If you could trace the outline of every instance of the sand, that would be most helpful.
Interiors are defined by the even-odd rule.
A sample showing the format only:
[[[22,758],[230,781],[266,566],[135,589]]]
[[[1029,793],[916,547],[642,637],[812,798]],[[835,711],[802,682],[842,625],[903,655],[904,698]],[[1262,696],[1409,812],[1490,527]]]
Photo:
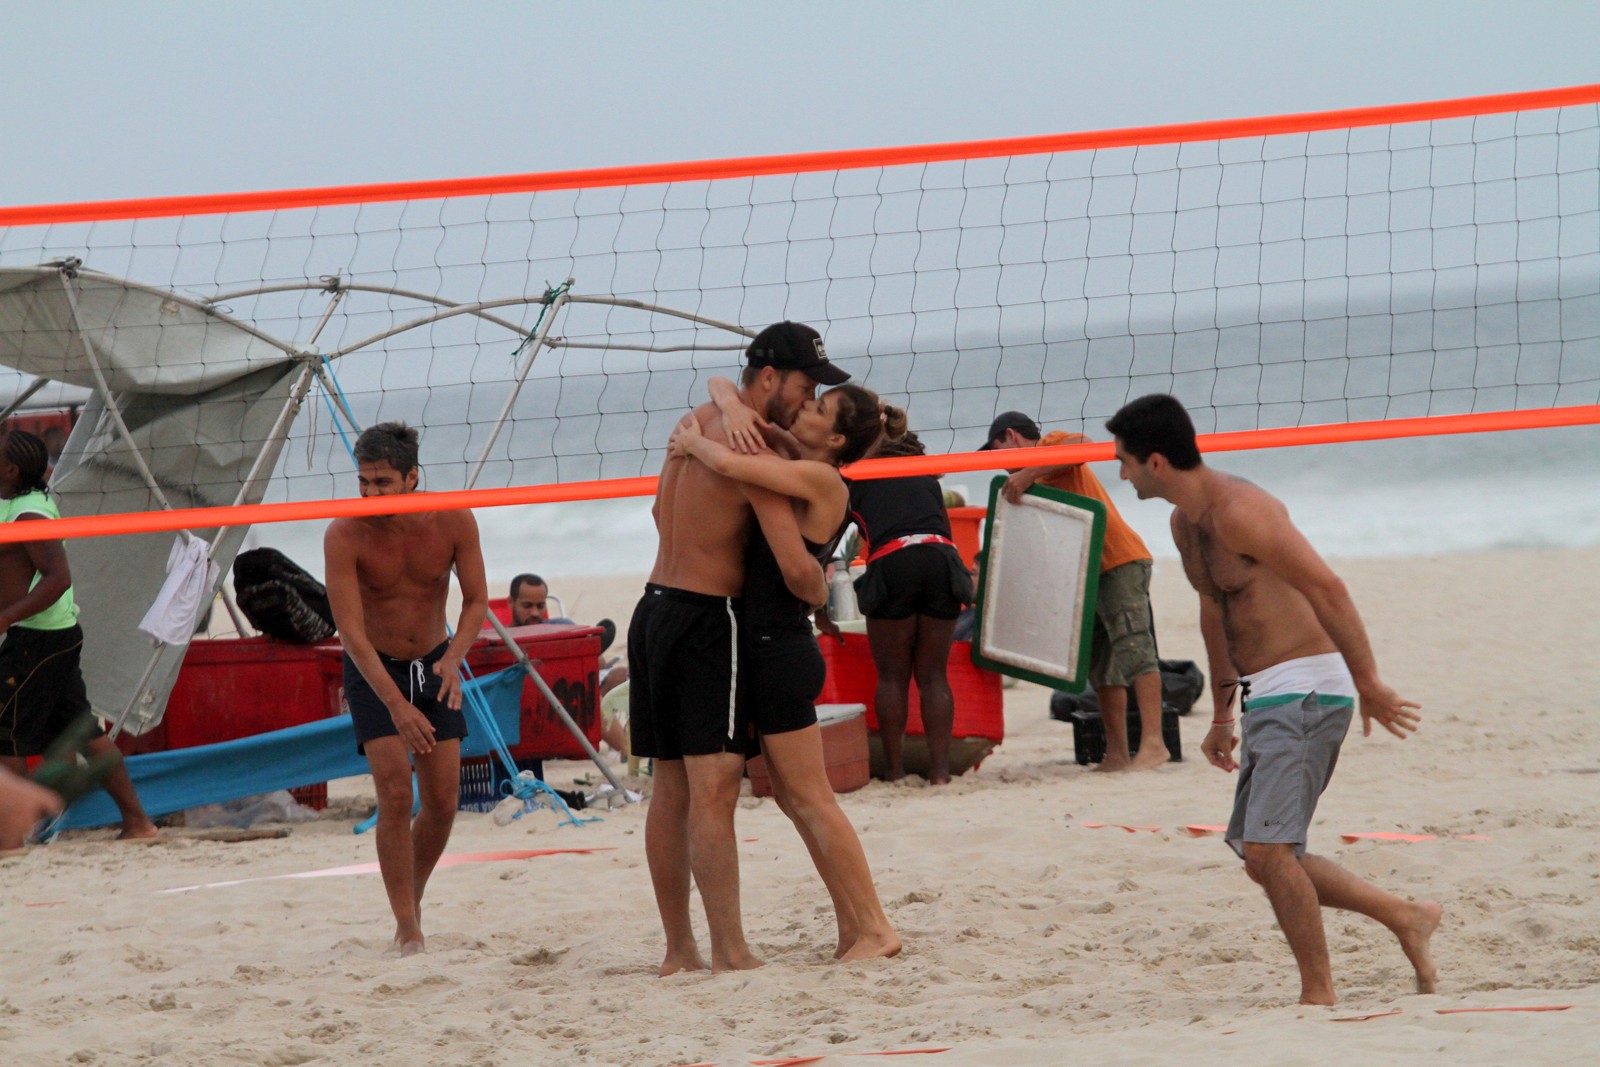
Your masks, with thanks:
[[[1025,684],[1006,691],[1007,740],[981,768],[945,789],[875,783],[845,798],[906,949],[898,960],[832,966],[830,909],[796,836],[771,801],[744,799],[739,815],[746,929],[768,967],[753,973],[653,977],[662,949],[643,855],[643,808],[618,811],[584,828],[557,828],[545,812],[498,829],[487,815],[462,814],[449,852],[585,847],[603,851],[457,866],[436,872],[425,909],[431,952],[405,961],[382,955],[392,928],[378,876],[271,877],[372,861],[374,842],[349,827],[371,804],[365,779],[334,783],[335,812],[277,839],[231,843],[172,835],[156,846],[120,845],[91,833],[0,862],[0,907],[8,949],[0,959],[0,1060],[7,1064],[733,1064],[798,1055],[840,1065],[865,1052],[947,1048],[909,1063],[1047,1065],[1088,1058],[1123,1064],[1397,1062],[1441,1052],[1445,1063],[1583,1063],[1600,1031],[1600,654],[1600,549],[1339,562],[1366,618],[1387,680],[1424,704],[1424,732],[1405,742],[1353,733],[1312,830],[1312,848],[1388,889],[1443,901],[1447,912],[1434,944],[1443,975],[1437,995],[1415,996],[1406,962],[1384,930],[1357,916],[1327,914],[1339,1008],[1298,1008],[1296,970],[1263,898],[1218,838],[1190,838],[1182,826],[1225,822],[1233,782],[1198,757],[1206,709],[1182,721],[1185,762],[1140,776],[1093,775],[1074,763],[1070,727],[1047,719],[1047,691]],[[1202,658],[1192,599],[1174,562],[1159,562],[1154,593],[1165,655]],[[551,579],[581,618],[627,618],[640,579]],[[1421,842],[1340,841],[1341,832],[1434,834]],[[1438,1014],[1441,1010],[1571,1005],[1568,1011]],[[242,884],[166,895],[174,886],[255,878]],[[558,784],[586,771],[565,762],[550,769]],[[1087,829],[1086,822],[1160,829]]]

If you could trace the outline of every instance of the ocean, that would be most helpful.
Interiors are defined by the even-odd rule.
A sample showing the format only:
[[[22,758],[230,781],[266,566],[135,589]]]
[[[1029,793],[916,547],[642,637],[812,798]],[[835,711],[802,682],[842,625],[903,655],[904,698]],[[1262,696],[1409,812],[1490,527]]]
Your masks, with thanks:
[[[1421,556],[1512,549],[1567,548],[1600,545],[1600,425],[1225,453],[1208,457],[1213,466],[1252,480],[1280,498],[1315,547],[1327,558]],[[648,497],[486,509],[477,512],[492,591],[518,573],[531,570],[555,581],[584,575],[646,573],[653,562],[656,544]],[[1139,501],[1110,462],[1092,465],[1122,514],[1159,559],[1177,556],[1167,526],[1170,507],[1162,501]],[[256,526],[248,544],[274,546],[320,576],[322,522]],[[945,476],[945,487],[958,490],[971,503],[985,503],[990,478],[971,472]]]

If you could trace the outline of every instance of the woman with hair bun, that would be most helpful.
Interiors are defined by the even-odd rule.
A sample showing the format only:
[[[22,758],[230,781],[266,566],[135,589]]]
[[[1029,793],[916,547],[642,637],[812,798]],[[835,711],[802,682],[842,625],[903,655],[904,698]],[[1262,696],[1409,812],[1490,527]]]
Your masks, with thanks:
[[[939,482],[934,475],[849,481],[851,515],[864,539],[867,568],[855,586],[877,672],[876,711],[886,764],[885,777],[892,782],[905,776],[903,752],[911,679],[916,678],[929,761],[927,780],[934,786],[950,782],[949,757],[954,721],[954,700],[946,672],[957,615],[973,596],[972,578],[954,544]],[[868,458],[924,454],[924,447],[908,428],[905,410],[884,404],[884,436]]]

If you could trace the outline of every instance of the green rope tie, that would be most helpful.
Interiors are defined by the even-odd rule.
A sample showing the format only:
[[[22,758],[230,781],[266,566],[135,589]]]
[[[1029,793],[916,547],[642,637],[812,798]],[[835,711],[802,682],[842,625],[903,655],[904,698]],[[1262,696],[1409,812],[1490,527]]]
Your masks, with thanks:
[[[547,289],[544,295],[545,301],[536,322],[511,355],[511,359],[515,360],[520,354],[534,339],[545,316],[553,306],[556,299],[570,290],[570,282],[565,282],[560,285]]]

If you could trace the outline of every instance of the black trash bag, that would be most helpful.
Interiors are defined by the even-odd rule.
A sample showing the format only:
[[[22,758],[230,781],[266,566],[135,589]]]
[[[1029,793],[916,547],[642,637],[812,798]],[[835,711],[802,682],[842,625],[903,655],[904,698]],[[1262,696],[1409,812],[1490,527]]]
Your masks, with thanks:
[[[1186,660],[1159,660],[1162,688],[1163,710],[1182,715],[1189,714],[1205,687],[1205,678],[1196,663]],[[1050,717],[1056,721],[1071,722],[1074,711],[1099,713],[1098,696],[1092,687],[1087,687],[1077,694],[1059,691],[1053,693],[1050,702]],[[1136,707],[1130,691],[1129,708]]]
[[[1163,705],[1175,709],[1180,716],[1189,714],[1195,703],[1205,690],[1206,684],[1205,676],[1196,663],[1188,660],[1158,660],[1161,676]]]
[[[261,548],[239,553],[233,564],[235,595],[239,607],[253,627],[270,636],[285,641],[310,644],[327,639],[336,632],[325,586],[276,549]]]

